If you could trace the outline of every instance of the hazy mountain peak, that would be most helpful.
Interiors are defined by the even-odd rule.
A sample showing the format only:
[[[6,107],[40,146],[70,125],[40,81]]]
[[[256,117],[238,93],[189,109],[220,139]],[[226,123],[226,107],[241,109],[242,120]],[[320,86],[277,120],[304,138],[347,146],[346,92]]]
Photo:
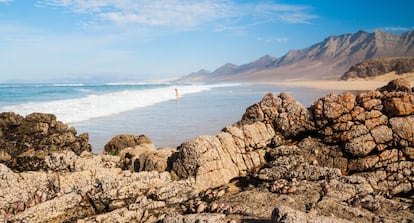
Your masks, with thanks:
[[[193,74],[207,74],[211,72],[205,69],[200,69],[199,71],[191,73],[190,75]]]
[[[263,56],[258,59],[259,60],[272,60],[277,59],[277,58],[268,54],[267,54]]]

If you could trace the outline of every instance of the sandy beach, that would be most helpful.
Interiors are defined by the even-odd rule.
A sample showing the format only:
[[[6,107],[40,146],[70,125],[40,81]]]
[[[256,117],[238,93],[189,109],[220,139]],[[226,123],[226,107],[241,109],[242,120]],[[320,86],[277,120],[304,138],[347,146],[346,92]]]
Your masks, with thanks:
[[[390,72],[392,73],[385,74],[375,78],[359,79],[349,80],[345,81],[339,80],[290,80],[279,82],[274,82],[274,84],[285,86],[296,87],[306,87],[318,89],[331,90],[344,90],[344,91],[348,90],[352,91],[353,90],[371,90],[376,89],[385,85],[390,81],[394,79],[400,78],[404,78],[410,80],[411,84],[414,84],[414,73],[408,73],[400,75],[395,74],[395,72]]]

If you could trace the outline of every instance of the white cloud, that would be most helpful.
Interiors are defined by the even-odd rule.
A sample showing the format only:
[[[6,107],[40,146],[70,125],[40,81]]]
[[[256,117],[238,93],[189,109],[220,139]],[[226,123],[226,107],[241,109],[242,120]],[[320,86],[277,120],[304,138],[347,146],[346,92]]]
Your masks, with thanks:
[[[278,43],[287,42],[288,40],[288,38],[284,37],[268,38],[264,38],[260,37],[256,39],[258,40],[256,41],[268,43],[272,43],[276,42]]]
[[[8,3],[14,1],[12,0],[0,0],[0,3]]]
[[[227,17],[231,14],[231,5],[228,1],[222,0],[207,0],[199,1],[177,0],[172,1],[152,0],[88,0],[44,0],[36,3],[41,6],[45,6],[64,7],[69,9],[75,13],[80,13],[89,14],[98,19],[105,21],[109,21],[115,24],[122,25],[135,24],[144,26],[155,27],[194,27],[204,23]]]
[[[259,3],[255,8],[255,13],[261,17],[266,18],[270,21],[279,20],[288,23],[297,23],[310,24],[312,19],[317,18],[317,16],[308,12],[310,11],[310,7],[302,5],[275,4],[273,3]]]
[[[254,25],[272,22],[299,23],[310,23],[310,20],[317,16],[309,13],[310,7],[300,5],[276,4],[271,2],[261,3],[239,3],[233,0],[172,0],[168,1],[158,0],[39,0],[35,5],[45,7],[61,7],[69,10],[75,13],[90,15],[95,23],[109,22],[121,26],[128,26],[132,25],[144,27],[166,27],[178,29],[191,29],[206,24],[213,23],[217,26],[216,30],[220,31],[227,30],[239,30]],[[238,23],[234,24],[236,20]]]
[[[409,31],[414,29],[414,27],[407,27],[396,26],[392,27],[387,27],[377,28],[380,30],[394,32],[402,32]]]

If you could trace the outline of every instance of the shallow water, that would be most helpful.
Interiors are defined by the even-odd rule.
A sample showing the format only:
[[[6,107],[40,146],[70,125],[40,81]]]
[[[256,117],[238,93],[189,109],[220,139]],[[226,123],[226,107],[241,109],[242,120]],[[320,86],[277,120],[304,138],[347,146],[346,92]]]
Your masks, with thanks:
[[[104,84],[40,84],[18,85],[0,85],[0,112],[11,111],[24,115],[34,112],[52,113],[56,115],[57,119],[77,128],[78,133],[88,132],[94,153],[101,153],[105,144],[116,134],[144,134],[150,137],[157,147],[166,146],[176,146],[199,135],[213,135],[217,133],[223,128],[234,123],[239,120],[247,107],[261,100],[266,93],[270,92],[277,94],[284,91],[289,93],[305,106],[309,106],[313,101],[327,93],[327,91],[304,88],[269,85],[229,84],[156,84],[134,83],[108,83]],[[174,88],[179,90],[180,96],[177,101]]]
[[[74,124],[79,132],[88,132],[90,137],[90,142],[93,146],[93,151],[97,153],[102,152],[104,146],[115,134],[144,134],[150,137],[157,147],[166,146],[171,146],[175,147],[188,140],[200,135],[213,135],[217,133],[226,126],[234,123],[239,120],[247,107],[261,100],[266,93],[271,92],[277,94],[283,91],[290,93],[300,102],[308,107],[313,101],[327,93],[327,91],[308,89],[271,86],[243,85],[236,86],[215,88],[208,91],[204,91],[199,93],[184,95],[177,100],[171,100],[163,102],[150,106],[136,109],[116,115],[108,117],[95,119]]]

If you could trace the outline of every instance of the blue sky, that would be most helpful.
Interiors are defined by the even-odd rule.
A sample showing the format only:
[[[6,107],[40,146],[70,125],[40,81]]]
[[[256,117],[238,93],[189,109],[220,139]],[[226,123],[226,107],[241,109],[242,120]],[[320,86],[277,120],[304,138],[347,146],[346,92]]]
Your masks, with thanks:
[[[414,1],[407,0],[381,1],[360,1],[352,0],[342,1],[322,0],[306,1],[302,0],[292,1],[179,0],[10,0],[0,0],[0,82],[11,81],[36,81],[78,79],[92,78],[98,81],[114,77],[134,80],[157,79],[181,76],[200,69],[212,70],[228,62],[239,64],[250,62],[266,54],[278,57],[282,56],[290,49],[301,49],[321,41],[328,36],[356,32],[360,30],[371,32],[377,29],[400,33],[414,29]]]

